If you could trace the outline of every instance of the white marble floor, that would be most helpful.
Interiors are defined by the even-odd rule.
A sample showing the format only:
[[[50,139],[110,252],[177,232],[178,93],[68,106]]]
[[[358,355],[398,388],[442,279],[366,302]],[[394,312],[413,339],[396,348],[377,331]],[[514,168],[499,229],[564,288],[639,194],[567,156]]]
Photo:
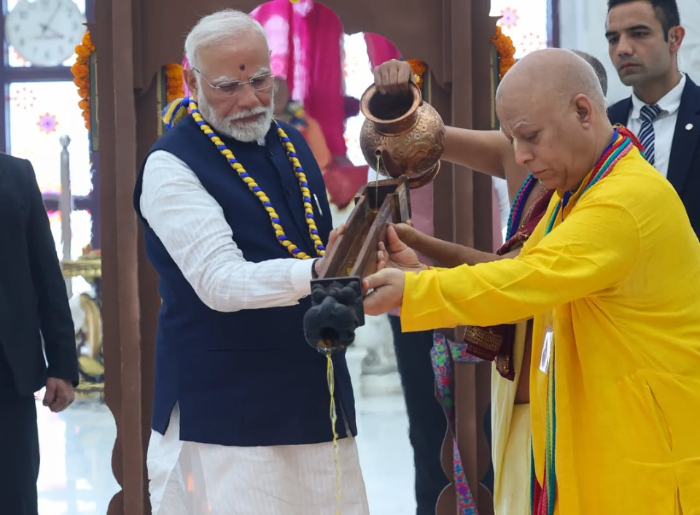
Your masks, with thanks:
[[[111,473],[111,453],[116,432],[111,414],[106,406],[93,403],[77,403],[62,414],[53,414],[38,403],[41,456],[41,466],[38,484],[40,515],[104,515],[110,500],[119,488]],[[365,352],[361,349],[354,349],[347,355],[356,391],[359,432],[358,443],[372,515],[412,515],[415,511],[413,487],[414,473],[412,454],[408,438],[408,422],[398,377],[395,372],[384,376],[360,376],[360,361]]]

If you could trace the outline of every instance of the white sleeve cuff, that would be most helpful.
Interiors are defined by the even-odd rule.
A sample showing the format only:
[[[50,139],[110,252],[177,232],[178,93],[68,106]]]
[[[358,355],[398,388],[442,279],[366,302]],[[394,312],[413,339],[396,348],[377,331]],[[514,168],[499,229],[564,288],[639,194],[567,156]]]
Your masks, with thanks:
[[[291,280],[294,290],[298,293],[300,298],[307,296],[311,293],[311,288],[310,283],[312,279],[312,267],[315,259],[308,259],[304,260],[299,260],[291,267]]]

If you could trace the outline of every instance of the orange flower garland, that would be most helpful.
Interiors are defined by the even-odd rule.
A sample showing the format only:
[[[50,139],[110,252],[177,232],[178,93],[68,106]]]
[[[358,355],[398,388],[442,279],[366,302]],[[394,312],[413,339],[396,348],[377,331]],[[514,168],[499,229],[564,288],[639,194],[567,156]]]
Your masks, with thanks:
[[[501,26],[496,26],[496,31],[494,37],[490,40],[495,46],[499,56],[499,79],[500,81],[503,77],[516,62],[514,57],[515,53],[515,48],[510,37],[502,33],[502,29]]]
[[[75,47],[75,51],[78,57],[75,64],[70,68],[74,76],[74,82],[78,88],[78,93],[81,100],[77,104],[81,108],[86,128],[90,131],[90,74],[89,63],[90,57],[95,48],[88,31],[84,35],[81,44]]]
[[[170,63],[165,66],[166,82],[166,104],[169,104],[176,99],[185,97],[183,77],[183,66],[176,63]]]
[[[410,64],[414,77],[414,81],[418,87],[422,89],[423,83],[423,76],[427,69],[427,65],[424,61],[416,59],[409,59],[406,61]]]

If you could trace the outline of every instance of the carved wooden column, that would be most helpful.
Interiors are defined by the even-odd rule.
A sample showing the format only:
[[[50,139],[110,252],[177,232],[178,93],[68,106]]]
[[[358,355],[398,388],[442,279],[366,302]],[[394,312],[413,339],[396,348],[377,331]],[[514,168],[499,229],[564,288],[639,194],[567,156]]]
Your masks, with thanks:
[[[496,19],[489,17],[490,2],[486,0],[443,0],[445,56],[445,82],[451,84],[451,124],[458,127],[483,130],[492,128],[493,100],[493,86],[491,68],[492,37],[495,31]],[[490,364],[453,363],[456,422],[456,435],[466,477],[481,515],[493,514],[492,494],[482,483],[490,468],[490,450],[485,431],[485,424],[491,424],[486,418],[490,401]],[[491,178],[459,166],[452,166],[452,177],[446,174],[436,182],[436,198],[441,200],[435,204],[435,228],[437,237],[486,251],[492,252],[492,187]],[[438,515],[452,515],[458,512],[454,485],[450,484],[438,503]],[[443,464],[448,478],[453,478],[452,457],[452,436],[448,433],[443,449]]]
[[[142,366],[141,323],[141,298],[139,290],[139,268],[146,263],[139,251],[140,243],[137,222],[131,201],[137,168],[136,121],[134,89],[134,56],[139,50],[135,45],[133,20],[139,17],[141,0],[103,0],[96,4],[96,23],[91,29],[98,55],[98,103],[92,107],[98,110],[100,142],[102,235],[105,381],[105,400],[115,418],[117,434],[112,460],[113,472],[122,489],[111,501],[108,513],[112,515],[146,515],[149,511],[145,465],[151,399],[143,395],[143,384],[152,382],[153,369]]]

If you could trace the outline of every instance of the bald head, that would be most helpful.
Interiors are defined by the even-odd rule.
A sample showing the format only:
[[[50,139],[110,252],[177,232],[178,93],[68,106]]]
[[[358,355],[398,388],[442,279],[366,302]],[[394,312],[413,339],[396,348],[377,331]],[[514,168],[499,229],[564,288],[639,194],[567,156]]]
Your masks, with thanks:
[[[526,87],[532,103],[536,99],[551,106],[554,98],[567,104],[578,95],[584,95],[599,108],[605,109],[606,102],[600,82],[591,65],[581,57],[572,51],[559,49],[547,49],[530,53],[518,62],[504,77],[498,89],[497,96],[497,105],[504,96],[512,96],[514,90],[522,90]]]
[[[531,53],[518,62],[504,77],[497,91],[496,105],[502,131],[513,141],[517,162],[525,166],[548,187],[563,190],[575,189],[592,167],[612,136],[613,130],[606,115],[606,102],[599,79],[591,65],[585,60],[571,51],[558,49],[548,49]]]

